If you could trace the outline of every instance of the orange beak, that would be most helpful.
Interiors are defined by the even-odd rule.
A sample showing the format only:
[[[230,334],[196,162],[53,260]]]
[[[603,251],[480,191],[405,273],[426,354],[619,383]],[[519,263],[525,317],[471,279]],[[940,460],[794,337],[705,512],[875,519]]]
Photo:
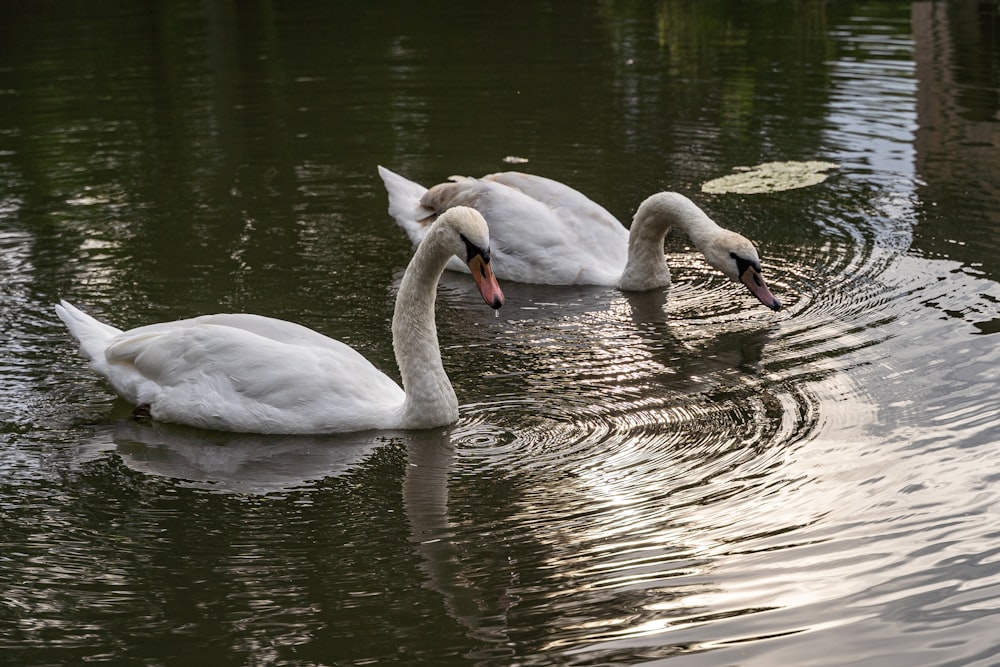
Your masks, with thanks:
[[[482,297],[486,303],[495,309],[499,309],[504,303],[504,298],[503,293],[499,286],[493,273],[490,264],[480,255],[475,255],[468,263],[469,269]]]
[[[746,285],[750,291],[761,303],[775,311],[781,310],[781,302],[770,292],[761,274],[750,265],[743,273],[740,277],[741,282]]]

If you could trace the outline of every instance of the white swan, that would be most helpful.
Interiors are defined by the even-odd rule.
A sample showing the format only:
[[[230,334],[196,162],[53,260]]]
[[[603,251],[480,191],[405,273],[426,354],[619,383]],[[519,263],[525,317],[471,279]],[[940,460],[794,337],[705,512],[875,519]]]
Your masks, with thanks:
[[[482,216],[472,208],[456,207],[441,215],[429,229],[406,269],[398,291],[392,323],[393,345],[403,384],[403,389],[351,347],[295,323],[249,314],[219,314],[140,327],[125,332],[98,321],[63,300],[55,310],[79,342],[82,355],[90,359],[90,367],[107,380],[119,395],[156,420],[226,431],[262,433],[307,434],[368,430],[428,428],[453,423],[458,417],[458,401],[442,364],[436,331],[434,309],[438,281],[452,255],[463,257],[486,303],[496,309],[504,303],[502,293],[491,270],[488,227]]]
[[[734,281],[742,282],[761,303],[776,311],[782,306],[763,280],[757,249],[743,235],[721,228],[685,196],[667,191],[649,196],[638,208],[629,231],[605,209],[577,191],[552,179],[516,172],[495,173],[479,178],[452,176],[449,181],[428,189],[381,166],[377,167],[389,195],[389,212],[416,246],[422,242],[432,221],[451,206],[462,205],[478,209],[489,222],[493,243],[493,265],[498,278],[519,282],[556,285],[606,285],[633,292],[669,286],[670,276],[664,253],[664,237],[672,226],[684,230],[709,264]],[[453,261],[448,268],[464,270]]]

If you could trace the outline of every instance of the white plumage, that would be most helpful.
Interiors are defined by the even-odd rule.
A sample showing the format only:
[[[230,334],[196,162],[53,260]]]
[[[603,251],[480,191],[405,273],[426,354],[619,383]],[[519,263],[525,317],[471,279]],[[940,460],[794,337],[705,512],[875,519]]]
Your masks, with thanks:
[[[403,389],[351,347],[298,324],[250,314],[219,314],[144,326],[124,332],[99,321],[63,300],[55,310],[80,343],[81,354],[90,360],[90,368],[106,379],[125,400],[148,409],[153,419],[227,431],[265,433],[323,433],[378,429],[424,428],[452,423],[458,416],[458,402],[442,364],[433,315],[437,284],[449,258],[457,254],[468,262],[484,300],[497,309],[504,299],[489,265],[489,232],[481,214],[462,206],[438,219],[406,269],[397,297],[393,320],[393,343],[403,383]]]
[[[769,291],[761,275],[760,262],[756,247],[745,237],[719,226],[688,198],[673,192],[661,192],[648,197],[639,207],[628,230],[605,209],[571,187],[550,179],[517,172],[494,173],[480,178],[453,176],[450,180],[427,189],[379,165],[378,170],[388,192],[390,214],[416,245],[421,244],[431,223],[448,208],[461,205],[478,209],[489,223],[493,242],[493,266],[498,278],[519,282],[555,285],[607,285],[634,292],[669,286],[670,276],[664,253],[664,237],[671,227],[681,228],[705,257],[708,263],[734,281],[741,282],[765,305],[777,311],[781,304]],[[447,268],[463,270],[461,264],[454,261]]]

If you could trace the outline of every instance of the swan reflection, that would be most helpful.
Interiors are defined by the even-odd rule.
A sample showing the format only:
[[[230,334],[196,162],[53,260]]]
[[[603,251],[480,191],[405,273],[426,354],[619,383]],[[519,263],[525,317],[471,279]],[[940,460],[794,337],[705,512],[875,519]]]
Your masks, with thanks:
[[[405,445],[406,463],[401,479],[402,505],[410,530],[409,541],[425,578],[424,585],[441,595],[447,614],[472,637],[493,642],[504,639],[507,611],[515,598],[505,583],[491,584],[488,593],[470,579],[450,515],[448,486],[455,459],[454,429],[449,428],[414,431],[378,431],[318,437],[239,434],[211,431],[126,417],[112,422],[109,443],[106,431],[99,432],[83,450],[82,459],[100,458],[112,450],[128,468],[145,475],[174,480],[182,485],[221,493],[259,495],[320,488],[329,478],[351,476],[368,466],[379,448],[401,444]],[[115,407],[124,414],[129,409],[122,401]]]
[[[112,423],[111,430],[114,450],[128,467],[143,474],[177,480],[188,486],[221,492],[252,494],[265,494],[302,488],[325,477],[340,475],[359,465],[379,447],[390,441],[393,432],[367,432],[334,436],[289,436],[242,434],[205,430],[159,422],[121,418]],[[91,450],[102,451],[109,449],[105,434],[98,434],[91,442]]]

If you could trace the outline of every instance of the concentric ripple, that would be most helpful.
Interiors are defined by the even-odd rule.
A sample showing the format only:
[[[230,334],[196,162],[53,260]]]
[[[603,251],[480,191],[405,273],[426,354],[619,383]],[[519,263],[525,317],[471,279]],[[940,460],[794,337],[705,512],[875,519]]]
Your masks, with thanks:
[[[674,283],[665,295],[627,295],[611,291],[510,287],[491,398],[467,403],[453,435],[457,456],[451,490],[448,539],[474,552],[498,549],[509,561],[515,582],[501,587],[522,606],[487,622],[498,633],[516,612],[519,626],[538,629],[528,640],[541,655],[556,650],[585,665],[752,645],[766,655],[765,637],[827,631],[864,622],[870,612],[831,602],[865,601],[864,582],[881,579],[879,571],[911,572],[906,558],[867,555],[872,542],[903,541],[936,523],[908,522],[883,509],[886,492],[919,493],[927,487],[893,467],[893,447],[911,452],[914,426],[924,420],[914,403],[935,384],[922,376],[935,345],[953,337],[953,325],[986,330],[996,321],[997,286],[945,261],[928,263],[905,256],[921,209],[907,144],[912,138],[911,82],[905,80],[909,69],[891,57],[882,68],[874,58],[865,74],[845,66],[833,107],[851,115],[851,123],[830,128],[831,145],[843,171],[827,184],[758,203],[711,199],[706,203],[719,220],[779,219],[800,236],[761,244],[767,281],[786,307],[775,315],[711,270],[678,238],[668,248]],[[940,414],[953,431],[927,438],[978,442],[997,407],[971,391],[963,404]],[[487,539],[473,514],[485,489],[503,488]],[[897,532],[880,536],[858,513],[897,523]],[[910,453],[912,470],[930,470],[930,458]],[[879,46],[873,41],[862,48],[905,48],[905,41]],[[846,91],[865,80],[866,96]],[[947,300],[966,304],[964,311],[946,309]],[[880,169],[864,166],[877,151]]]
[[[60,16],[43,8],[7,74],[0,193],[0,572],[0,649],[12,664],[217,662],[221,664],[698,665],[988,664],[997,652],[1000,372],[995,83],[989,30],[951,30],[948,20],[996,20],[987,3],[801,3],[790,13],[771,3],[662,3],[652,15],[636,3],[602,3],[558,16],[574,30],[553,30],[552,12],[471,33],[485,48],[408,34],[370,3],[353,15],[363,41],[328,39],[350,2],[273,10],[185,7],[185,35],[165,58],[135,47],[160,23],[170,38],[177,12],[132,22],[144,12]],[[305,322],[350,343],[392,376],[391,291],[411,251],[389,220],[372,160],[383,158],[414,175],[468,169],[511,151],[531,159],[520,168],[574,183],[621,215],[655,187],[696,192],[700,183],[741,163],[822,159],[842,166],[820,185],[768,195],[694,195],[715,220],[756,242],[769,286],[785,307],[773,313],[706,264],[680,233],[667,236],[673,286],[648,293],[503,284],[508,302],[495,317],[465,275],[445,275],[437,297],[440,352],[461,404],[458,424],[423,431],[289,438],[220,434],[135,421],[89,371],[51,311],[52,300],[72,295],[124,325],[217,309],[246,309]],[[531,68],[498,68],[499,38],[532,27]],[[122,36],[126,67],[89,34]],[[484,22],[470,3],[459,19]]]

